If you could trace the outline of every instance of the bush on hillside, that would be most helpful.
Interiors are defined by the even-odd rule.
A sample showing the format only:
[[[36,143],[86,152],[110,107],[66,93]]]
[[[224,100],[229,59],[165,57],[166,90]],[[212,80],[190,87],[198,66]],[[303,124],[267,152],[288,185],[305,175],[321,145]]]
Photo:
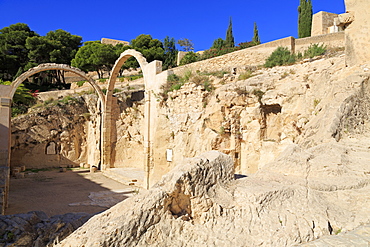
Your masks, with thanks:
[[[296,59],[294,54],[290,54],[292,53],[285,47],[278,47],[266,60],[264,66],[268,68],[271,68],[275,66],[280,66],[284,65],[293,64],[294,63]]]
[[[322,44],[322,45],[319,46],[319,44],[311,44],[308,48],[304,53],[304,57],[307,58],[312,58],[316,56],[319,56],[325,54],[326,50],[327,50],[326,46]]]
[[[180,66],[191,63],[195,62],[199,60],[199,58],[197,54],[193,52],[189,52],[181,59],[180,64]]]

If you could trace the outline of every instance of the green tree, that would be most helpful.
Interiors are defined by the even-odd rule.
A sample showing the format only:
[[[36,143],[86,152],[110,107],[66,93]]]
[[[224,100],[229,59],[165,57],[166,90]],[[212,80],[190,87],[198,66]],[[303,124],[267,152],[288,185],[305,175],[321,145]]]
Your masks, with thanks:
[[[72,66],[79,68],[85,71],[96,71],[99,77],[102,78],[103,72],[106,70],[110,70],[113,66],[115,62],[118,57],[113,46],[109,44],[103,44],[99,41],[88,41],[90,42],[85,42],[83,46],[78,50],[75,57],[72,61]]]
[[[191,63],[195,62],[199,60],[199,56],[195,53],[191,51],[189,52],[182,58],[180,62],[180,66]]]
[[[123,52],[129,49],[132,49],[132,47],[128,45],[120,44],[118,44],[114,46],[115,53],[117,58],[118,59]],[[127,64],[124,64],[120,70],[119,75],[120,76],[122,76],[124,69],[126,69],[130,67],[125,65]]]
[[[17,23],[4,28],[0,30],[0,79],[7,80],[12,80],[23,72],[25,66],[28,62],[28,50],[26,47],[26,41],[28,37],[38,36],[35,32],[30,29],[27,24],[21,23]]]
[[[178,39],[177,44],[181,46],[185,52],[193,51],[194,49],[194,45],[191,40],[190,40],[186,38],[180,40],[179,41]]]
[[[211,48],[212,49],[220,49],[224,47],[225,45],[225,41],[221,38],[217,38],[219,39],[214,40],[213,44]]]
[[[33,93],[28,89],[26,88],[24,84],[20,84],[17,88],[14,94],[12,101],[12,116],[15,116],[21,114],[26,113],[29,107],[33,105],[36,101],[36,96],[37,92]],[[0,78],[0,84],[7,85],[11,85],[11,81],[2,81]]]
[[[232,20],[230,16],[230,18],[229,25],[226,33],[225,46],[226,47],[235,47],[234,36],[233,37],[232,24]]]
[[[130,46],[134,49],[142,53],[143,55],[146,59],[148,63],[153,62],[151,61],[157,60],[164,61],[164,52],[163,45],[161,41],[157,39],[153,39],[151,35],[148,35],[142,34],[130,41]],[[125,62],[125,67],[137,68],[140,66],[135,58],[130,58]]]
[[[70,64],[81,44],[82,37],[70,34],[70,33],[60,29],[58,30],[48,32],[46,36],[37,36],[31,37],[26,40],[26,47],[29,51],[28,55],[29,61],[25,69],[28,69],[42,63],[51,63],[49,62],[64,64]],[[65,82],[64,75],[64,71],[52,70],[54,71],[44,72],[34,76],[34,81],[37,85],[49,87],[54,84],[61,89],[70,87]]]
[[[163,43],[164,49],[164,54],[163,69],[166,70],[170,68],[176,67],[176,60],[178,52],[178,51],[176,48],[176,42],[174,38],[169,38],[171,37],[166,36]]]
[[[293,64],[295,61],[296,60],[295,55],[290,52],[287,47],[278,47],[266,60],[264,66],[268,68],[271,68],[275,66],[280,66],[284,65]]]
[[[252,41],[252,43],[253,41],[256,45],[261,43],[260,40],[258,29],[256,22],[254,22],[254,35]]]
[[[299,12],[298,21],[298,34],[299,38],[309,37],[311,36],[312,18],[313,13],[311,0],[300,0],[300,5],[298,8],[298,14]]]

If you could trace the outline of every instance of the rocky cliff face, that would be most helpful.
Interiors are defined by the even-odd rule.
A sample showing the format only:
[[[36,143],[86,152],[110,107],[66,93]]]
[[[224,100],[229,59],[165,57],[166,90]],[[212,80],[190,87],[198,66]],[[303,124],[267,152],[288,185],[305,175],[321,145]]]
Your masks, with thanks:
[[[12,156],[11,158],[12,166],[20,166],[24,165],[28,168],[40,168],[65,166],[74,166],[82,162],[88,162],[88,152],[99,153],[92,149],[97,149],[98,144],[95,139],[99,140],[99,114],[97,114],[97,104],[96,95],[90,95],[71,97],[69,96],[61,100],[50,100],[46,101],[39,107],[34,108],[28,113],[12,119]],[[93,162],[93,155],[90,155],[90,162]]]
[[[223,79],[211,78],[216,86],[214,91],[208,92],[191,82],[183,86],[180,90],[170,93],[164,107],[159,109],[158,128],[155,134],[159,144],[153,148],[154,166],[151,174],[157,182],[168,169],[164,171],[163,167],[171,167],[185,157],[192,157],[206,151],[213,150],[218,150],[232,156],[235,164],[237,173],[246,174],[254,173],[273,160],[290,144],[297,143],[306,147],[311,147],[324,142],[330,141],[337,131],[341,132],[346,118],[341,111],[349,111],[349,105],[346,110],[342,109],[347,97],[357,98],[357,91],[361,89],[361,85],[367,81],[368,74],[359,75],[358,71],[364,72],[362,68],[346,68],[344,54],[332,57],[316,59],[291,66],[277,67],[270,69],[257,69],[251,78],[244,80],[236,79],[244,71],[236,72],[234,79],[229,75],[229,82]],[[173,163],[166,162],[165,157],[166,149],[173,149]]]
[[[202,152],[214,149],[228,153],[230,156],[212,152],[187,161],[170,172],[152,189],[128,200],[93,218],[59,245],[62,246],[159,246],[212,246],[289,246],[310,241],[325,235],[338,234],[352,230],[361,224],[370,224],[369,193],[370,176],[369,127],[369,91],[370,75],[364,67],[346,67],[343,56],[324,58],[291,66],[259,70],[254,77],[244,80],[236,80],[225,84],[220,80],[217,90],[208,92],[191,83],[170,94],[158,117],[160,122],[156,137],[160,138],[162,145],[155,148],[158,163],[163,162],[165,149],[173,148],[174,162],[152,168],[155,177],[178,164],[183,157],[197,155]],[[248,175],[232,179],[234,171]]]

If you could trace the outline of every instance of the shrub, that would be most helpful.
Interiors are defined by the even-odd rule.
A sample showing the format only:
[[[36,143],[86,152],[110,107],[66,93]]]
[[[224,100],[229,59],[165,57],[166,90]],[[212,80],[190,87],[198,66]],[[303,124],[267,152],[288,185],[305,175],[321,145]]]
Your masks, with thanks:
[[[199,58],[197,54],[193,52],[189,52],[181,59],[180,64],[180,66],[191,63],[195,62],[199,60]]]
[[[87,81],[85,80],[81,80],[83,81],[79,81],[76,83],[78,87],[84,86],[82,85]]]
[[[252,93],[257,97],[259,102],[260,102],[262,98],[265,93],[266,92],[264,92],[259,89],[254,89]]]
[[[260,43],[253,41],[248,41],[250,42],[245,42],[239,43],[239,48],[240,46],[242,50],[243,49],[255,46],[260,44]]]
[[[253,72],[250,70],[248,70],[240,74],[238,79],[241,80],[245,80],[249,78],[253,77]]]
[[[37,90],[33,92],[28,89],[24,84],[20,84],[17,88],[13,97],[12,102],[12,117],[14,117],[18,115],[26,113],[31,106],[35,104],[37,100],[38,90]],[[11,81],[2,81],[0,78],[0,84],[7,85],[11,85]]]
[[[290,52],[287,47],[278,47],[267,59],[264,65],[265,67],[270,68],[271,68],[275,66],[280,66],[284,65],[293,64],[295,61],[295,55]]]
[[[167,77],[167,83],[161,86],[162,91],[161,94],[160,94],[164,101],[166,101],[168,98],[168,93],[175,90],[179,90],[184,83],[184,81],[180,77],[175,74],[172,74]]]
[[[327,49],[325,45],[323,45],[323,44],[319,46],[318,44],[311,44],[308,49],[304,52],[304,57],[307,58],[312,58],[316,56],[319,56],[325,54],[326,50]]]

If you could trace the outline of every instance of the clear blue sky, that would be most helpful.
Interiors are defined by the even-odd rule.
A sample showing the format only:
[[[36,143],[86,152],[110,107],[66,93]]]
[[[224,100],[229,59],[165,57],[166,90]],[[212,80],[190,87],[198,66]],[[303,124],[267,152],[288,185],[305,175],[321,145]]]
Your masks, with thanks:
[[[251,41],[253,34],[253,23],[257,23],[262,43],[290,36],[297,37],[297,8],[300,0],[258,0],[208,1],[196,0],[178,1],[174,0],[152,1],[144,0],[140,1],[114,0],[91,1],[69,0],[0,0],[0,29],[19,22],[28,24],[31,29],[41,35],[45,35],[49,31],[61,29],[83,37],[83,41],[99,40],[103,37],[129,41],[141,34],[149,34],[154,38],[162,40],[167,36],[177,39],[188,38],[194,42],[195,51],[209,49],[216,38],[225,38],[230,16],[232,17],[234,38],[236,43]],[[312,0],[314,13],[321,11],[336,13],[341,13],[345,12],[344,0]]]

